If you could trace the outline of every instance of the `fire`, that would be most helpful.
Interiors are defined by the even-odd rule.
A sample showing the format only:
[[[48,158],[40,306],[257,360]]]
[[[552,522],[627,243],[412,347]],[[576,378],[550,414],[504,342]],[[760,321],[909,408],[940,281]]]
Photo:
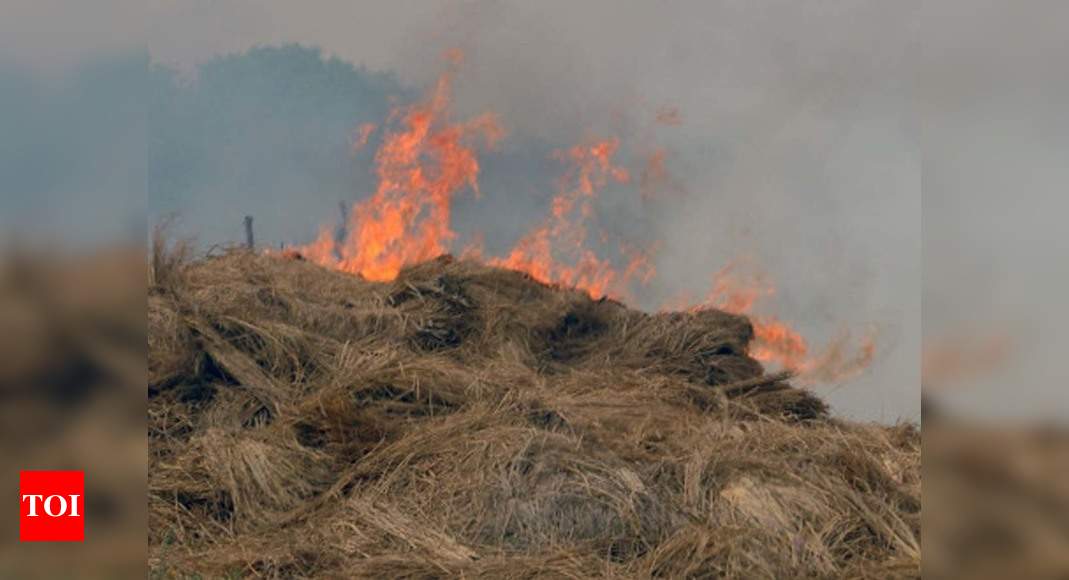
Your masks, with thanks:
[[[744,261],[732,261],[713,275],[712,289],[701,307],[711,307],[735,314],[748,315],[754,328],[754,345],[751,350],[751,356],[760,361],[777,364],[787,369],[798,371],[806,364],[809,349],[806,340],[788,325],[772,316],[755,316],[752,312],[754,306],[760,298],[774,295],[775,291],[761,272],[743,272]]]
[[[478,196],[479,163],[472,143],[482,141],[491,148],[504,136],[495,116],[486,114],[464,123],[450,123],[448,116],[452,70],[464,60],[456,49],[446,55],[453,68],[442,75],[431,94],[421,103],[394,110],[389,117],[395,126],[385,127],[381,145],[374,159],[379,185],[373,196],[354,207],[340,236],[330,227],[323,228],[315,242],[288,250],[313,262],[361,275],[368,280],[385,281],[394,279],[402,267],[447,253],[456,235],[450,227],[452,198],[466,189]],[[593,199],[610,183],[629,183],[630,173],[614,161],[620,142],[615,139],[601,139],[557,151],[556,158],[567,166],[557,195],[553,198],[547,219],[523,236],[504,257],[486,259],[488,263],[522,271],[541,281],[586,290],[592,297],[623,296],[630,281],[648,282],[654,274],[650,252],[622,244],[621,251],[628,263],[619,271],[610,260],[589,249],[587,225],[594,215]],[[364,146],[377,126],[365,123],[353,133],[353,150]],[[482,257],[481,243],[474,243],[464,250],[465,257]]]
[[[550,214],[543,223],[521,238],[505,257],[489,259],[490,264],[522,271],[543,282],[560,284],[585,290],[593,297],[611,296],[618,297],[626,293],[626,284],[635,279],[648,282],[655,273],[648,253],[626,245],[621,249],[630,260],[621,273],[616,270],[610,260],[600,257],[587,247],[587,222],[594,213],[593,200],[610,182],[629,183],[630,175],[626,169],[614,163],[613,158],[619,146],[618,139],[595,140],[557,153],[556,157],[570,166],[561,181],[560,191],[552,200]]]
[[[449,251],[457,235],[451,228],[451,210],[454,197],[468,191],[478,197],[480,166],[476,148],[493,148],[505,134],[494,116],[486,113],[462,123],[451,122],[449,112],[452,76],[464,57],[456,49],[446,54],[450,65],[423,101],[394,108],[384,125],[364,124],[354,130],[351,145],[354,153],[366,146],[372,133],[379,131],[379,147],[374,159],[378,185],[372,196],[351,208],[341,228],[324,227],[313,243],[288,249],[286,253],[377,281],[392,281],[404,266],[432,259]],[[501,257],[485,257],[479,236],[463,250],[463,257],[524,272],[540,281],[584,290],[592,297],[626,298],[632,283],[648,284],[655,274],[652,258],[658,246],[641,247],[618,242],[618,253],[626,265],[617,269],[613,259],[598,254],[590,245],[590,230],[596,226],[595,199],[612,184],[632,184],[631,173],[615,160],[621,145],[617,138],[592,139],[557,152],[554,157],[566,166],[546,216]],[[856,349],[850,349],[845,335],[814,356],[804,338],[788,324],[773,316],[753,314],[756,303],[775,294],[775,289],[761,273],[745,273],[740,262],[730,263],[714,275],[712,290],[702,305],[749,316],[754,326],[753,358],[826,382],[857,374],[871,362],[876,348],[870,336]],[[678,189],[665,170],[665,150],[657,149],[648,158],[637,185],[641,198],[648,203],[658,189]],[[667,107],[658,112],[657,123],[676,126],[681,121],[677,109]],[[595,229],[602,247],[613,242],[605,230]]]
[[[807,365],[808,347],[807,341],[797,332],[787,324],[772,316],[750,316],[753,325],[755,345],[751,350],[751,355],[759,361],[776,363],[786,369],[800,371]]]
[[[354,207],[349,217],[344,238],[338,241],[331,228],[324,228],[315,242],[295,249],[305,258],[320,264],[359,274],[369,280],[384,281],[393,280],[404,265],[430,259],[446,252],[455,235],[450,226],[451,202],[458,192],[469,190],[478,195],[479,164],[472,143],[480,140],[492,148],[504,135],[494,116],[486,114],[461,124],[450,123],[448,116],[452,69],[443,74],[426,100],[406,108],[395,109],[389,117],[399,125],[387,131],[375,158],[378,186],[374,195]],[[374,127],[364,126],[356,136],[365,142]]]
[[[750,273],[748,280],[741,271],[744,266],[742,261],[732,261],[713,275],[713,287],[706,300],[706,304],[721,310],[737,314],[749,314],[757,300],[763,296],[772,296],[776,290],[767,281],[762,273],[758,272]]]
[[[863,338],[856,350],[849,349],[850,335],[844,332],[820,353],[813,355],[805,338],[785,322],[773,316],[753,314],[754,307],[761,298],[773,296],[776,290],[761,272],[743,272],[744,261],[732,261],[713,275],[713,288],[703,303],[696,308],[711,307],[749,317],[754,328],[754,340],[750,353],[753,358],[767,364],[772,364],[798,373],[805,382],[832,382],[844,380],[857,375],[870,365],[875,355],[875,338],[873,332]]]
[[[843,381],[857,376],[870,366],[876,355],[875,329],[871,329],[868,333],[860,339],[855,349],[850,348],[852,340],[849,333],[843,332],[825,348],[821,354],[804,362],[799,371],[803,383],[815,383],[822,382],[826,383]]]

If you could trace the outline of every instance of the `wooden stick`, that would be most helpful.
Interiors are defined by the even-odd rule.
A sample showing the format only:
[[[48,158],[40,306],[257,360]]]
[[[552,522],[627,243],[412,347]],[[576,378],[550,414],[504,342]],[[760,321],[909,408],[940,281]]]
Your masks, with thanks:
[[[252,250],[254,247],[253,224],[253,217],[250,215],[246,215],[244,218],[244,222],[246,238],[246,245],[249,250]]]

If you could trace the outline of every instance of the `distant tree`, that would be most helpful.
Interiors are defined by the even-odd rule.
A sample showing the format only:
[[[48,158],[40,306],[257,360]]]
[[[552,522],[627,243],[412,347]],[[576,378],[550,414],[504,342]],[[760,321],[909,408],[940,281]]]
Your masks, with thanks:
[[[256,214],[257,233],[266,240],[291,239],[316,232],[314,221],[335,215],[338,200],[357,198],[370,184],[368,151],[363,158],[354,158],[349,144],[355,128],[364,123],[380,123],[388,114],[391,96],[405,99],[412,95],[391,74],[374,72],[322,54],[319,49],[293,45],[254,48],[243,53],[217,57],[198,67],[190,80],[168,67],[153,66],[150,72],[149,198],[153,214],[179,211],[181,223],[195,224],[202,243],[232,242],[240,231],[240,221],[246,213]]]

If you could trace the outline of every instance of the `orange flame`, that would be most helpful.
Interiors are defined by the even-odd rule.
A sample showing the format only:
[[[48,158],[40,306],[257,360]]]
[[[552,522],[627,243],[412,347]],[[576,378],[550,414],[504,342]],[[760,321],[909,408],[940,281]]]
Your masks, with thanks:
[[[353,208],[346,228],[348,233],[342,241],[337,241],[330,228],[324,228],[315,242],[295,249],[304,257],[318,263],[361,275],[369,280],[384,281],[393,280],[404,265],[433,258],[447,251],[447,245],[456,236],[450,226],[452,196],[466,188],[478,195],[479,164],[470,141],[480,137],[491,148],[504,135],[495,118],[487,114],[462,124],[451,124],[447,117],[452,76],[449,71],[440,77],[427,101],[391,112],[391,119],[400,119],[399,127],[385,134],[375,159],[379,185],[374,195]]]
[[[489,259],[490,264],[522,271],[545,283],[555,283],[586,290],[594,299],[605,296],[620,297],[626,293],[626,285],[633,280],[648,282],[655,273],[649,253],[624,245],[621,250],[630,260],[621,273],[616,270],[609,259],[602,258],[586,247],[587,233],[586,222],[593,214],[593,198],[611,182],[626,183],[631,179],[626,169],[615,164],[612,159],[620,145],[617,139],[607,139],[576,146],[556,153],[557,158],[571,165],[561,182],[561,190],[551,203],[551,213],[543,223],[521,238],[507,256]]]
[[[754,305],[760,297],[773,295],[776,291],[766,280],[764,275],[758,271],[749,273],[750,279],[745,279],[740,271],[744,264],[737,260],[729,263],[713,275],[713,287],[706,299],[705,304],[727,312],[738,314],[746,314],[750,313]]]
[[[410,107],[393,109],[389,119],[397,127],[385,130],[375,161],[379,185],[374,195],[353,208],[340,241],[333,228],[324,227],[315,242],[289,249],[287,253],[378,281],[394,280],[402,267],[444,254],[456,236],[449,225],[452,200],[458,192],[469,189],[477,196],[479,165],[472,143],[480,138],[491,148],[504,134],[493,115],[483,115],[460,125],[448,122],[451,69],[441,76],[427,100]],[[621,252],[628,261],[622,270],[587,247],[587,222],[594,217],[593,199],[611,182],[629,183],[630,173],[612,160],[620,145],[617,139],[605,139],[577,145],[554,155],[568,166],[545,221],[521,238],[505,257],[488,259],[488,263],[526,272],[539,281],[583,289],[593,297],[623,296],[630,281],[648,282],[653,275],[652,252],[621,244]],[[364,146],[377,126],[365,123],[353,133],[353,151]],[[463,251],[465,257],[482,258],[481,241],[477,241]],[[453,49],[445,56],[453,68],[463,62],[463,53]]]
[[[803,382],[831,382],[844,380],[857,375],[870,365],[875,355],[875,337],[871,334],[863,338],[854,353],[849,347],[849,334],[844,332],[819,354],[811,355],[808,343],[802,335],[782,320],[770,315],[756,315],[752,313],[755,304],[763,297],[774,296],[775,289],[761,272],[749,273],[748,278],[740,270],[742,262],[732,261],[713,275],[713,288],[703,304],[696,308],[711,307],[736,314],[746,315],[750,318],[754,331],[754,341],[750,351],[751,356],[762,363],[771,364],[796,372],[803,377]]]
[[[875,329],[871,329],[867,335],[861,338],[856,348],[852,351],[850,347],[851,337],[849,333],[843,332],[825,348],[821,354],[805,361],[798,370],[803,383],[832,382],[844,381],[859,375],[870,366],[875,357],[876,351]]]
[[[759,317],[751,315],[751,320],[754,330],[754,345],[751,349],[751,355],[759,361],[776,363],[788,370],[800,371],[807,364],[808,346],[807,341],[796,331],[787,324],[774,317],[768,316]]]
[[[374,159],[379,186],[371,197],[353,207],[341,232],[324,226],[315,242],[287,250],[285,254],[360,275],[374,281],[392,281],[404,266],[431,259],[445,253],[456,236],[450,225],[453,197],[468,190],[478,197],[479,162],[475,151],[477,143],[492,149],[504,135],[494,115],[484,114],[461,124],[449,121],[452,71],[463,62],[463,53],[453,49],[446,57],[450,65],[425,100],[407,107],[395,107],[382,130],[381,143]],[[651,259],[658,245],[645,248],[619,243],[619,252],[628,262],[620,269],[588,246],[588,225],[594,221],[596,196],[612,183],[631,183],[631,174],[613,160],[620,147],[618,139],[596,139],[555,153],[555,157],[567,165],[545,219],[521,238],[504,257],[483,258],[480,238],[463,251],[464,257],[522,271],[539,281],[581,289],[593,297],[626,298],[631,282],[648,283],[656,273]],[[734,261],[714,275],[712,291],[702,306],[750,316],[755,331],[751,355],[762,362],[775,364],[821,380],[834,380],[855,374],[872,362],[875,342],[869,337],[852,355],[845,334],[817,356],[811,355],[806,340],[786,323],[772,316],[751,314],[756,302],[776,292],[760,273],[745,277]],[[657,188],[677,189],[666,172],[664,150],[655,150],[641,174],[639,192],[647,202]],[[366,145],[377,125],[363,124],[354,131],[352,145],[354,153]],[[667,107],[658,112],[657,122],[668,125],[680,124],[678,110]],[[601,245],[611,242],[606,231],[598,230]]]

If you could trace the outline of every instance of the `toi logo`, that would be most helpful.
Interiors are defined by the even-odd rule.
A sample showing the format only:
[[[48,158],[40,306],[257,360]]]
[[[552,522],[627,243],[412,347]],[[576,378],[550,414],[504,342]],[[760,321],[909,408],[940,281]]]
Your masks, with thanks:
[[[20,507],[20,518],[19,531],[20,541],[26,542],[45,541],[73,541],[80,542],[84,540],[84,471],[21,471],[19,491]]]

